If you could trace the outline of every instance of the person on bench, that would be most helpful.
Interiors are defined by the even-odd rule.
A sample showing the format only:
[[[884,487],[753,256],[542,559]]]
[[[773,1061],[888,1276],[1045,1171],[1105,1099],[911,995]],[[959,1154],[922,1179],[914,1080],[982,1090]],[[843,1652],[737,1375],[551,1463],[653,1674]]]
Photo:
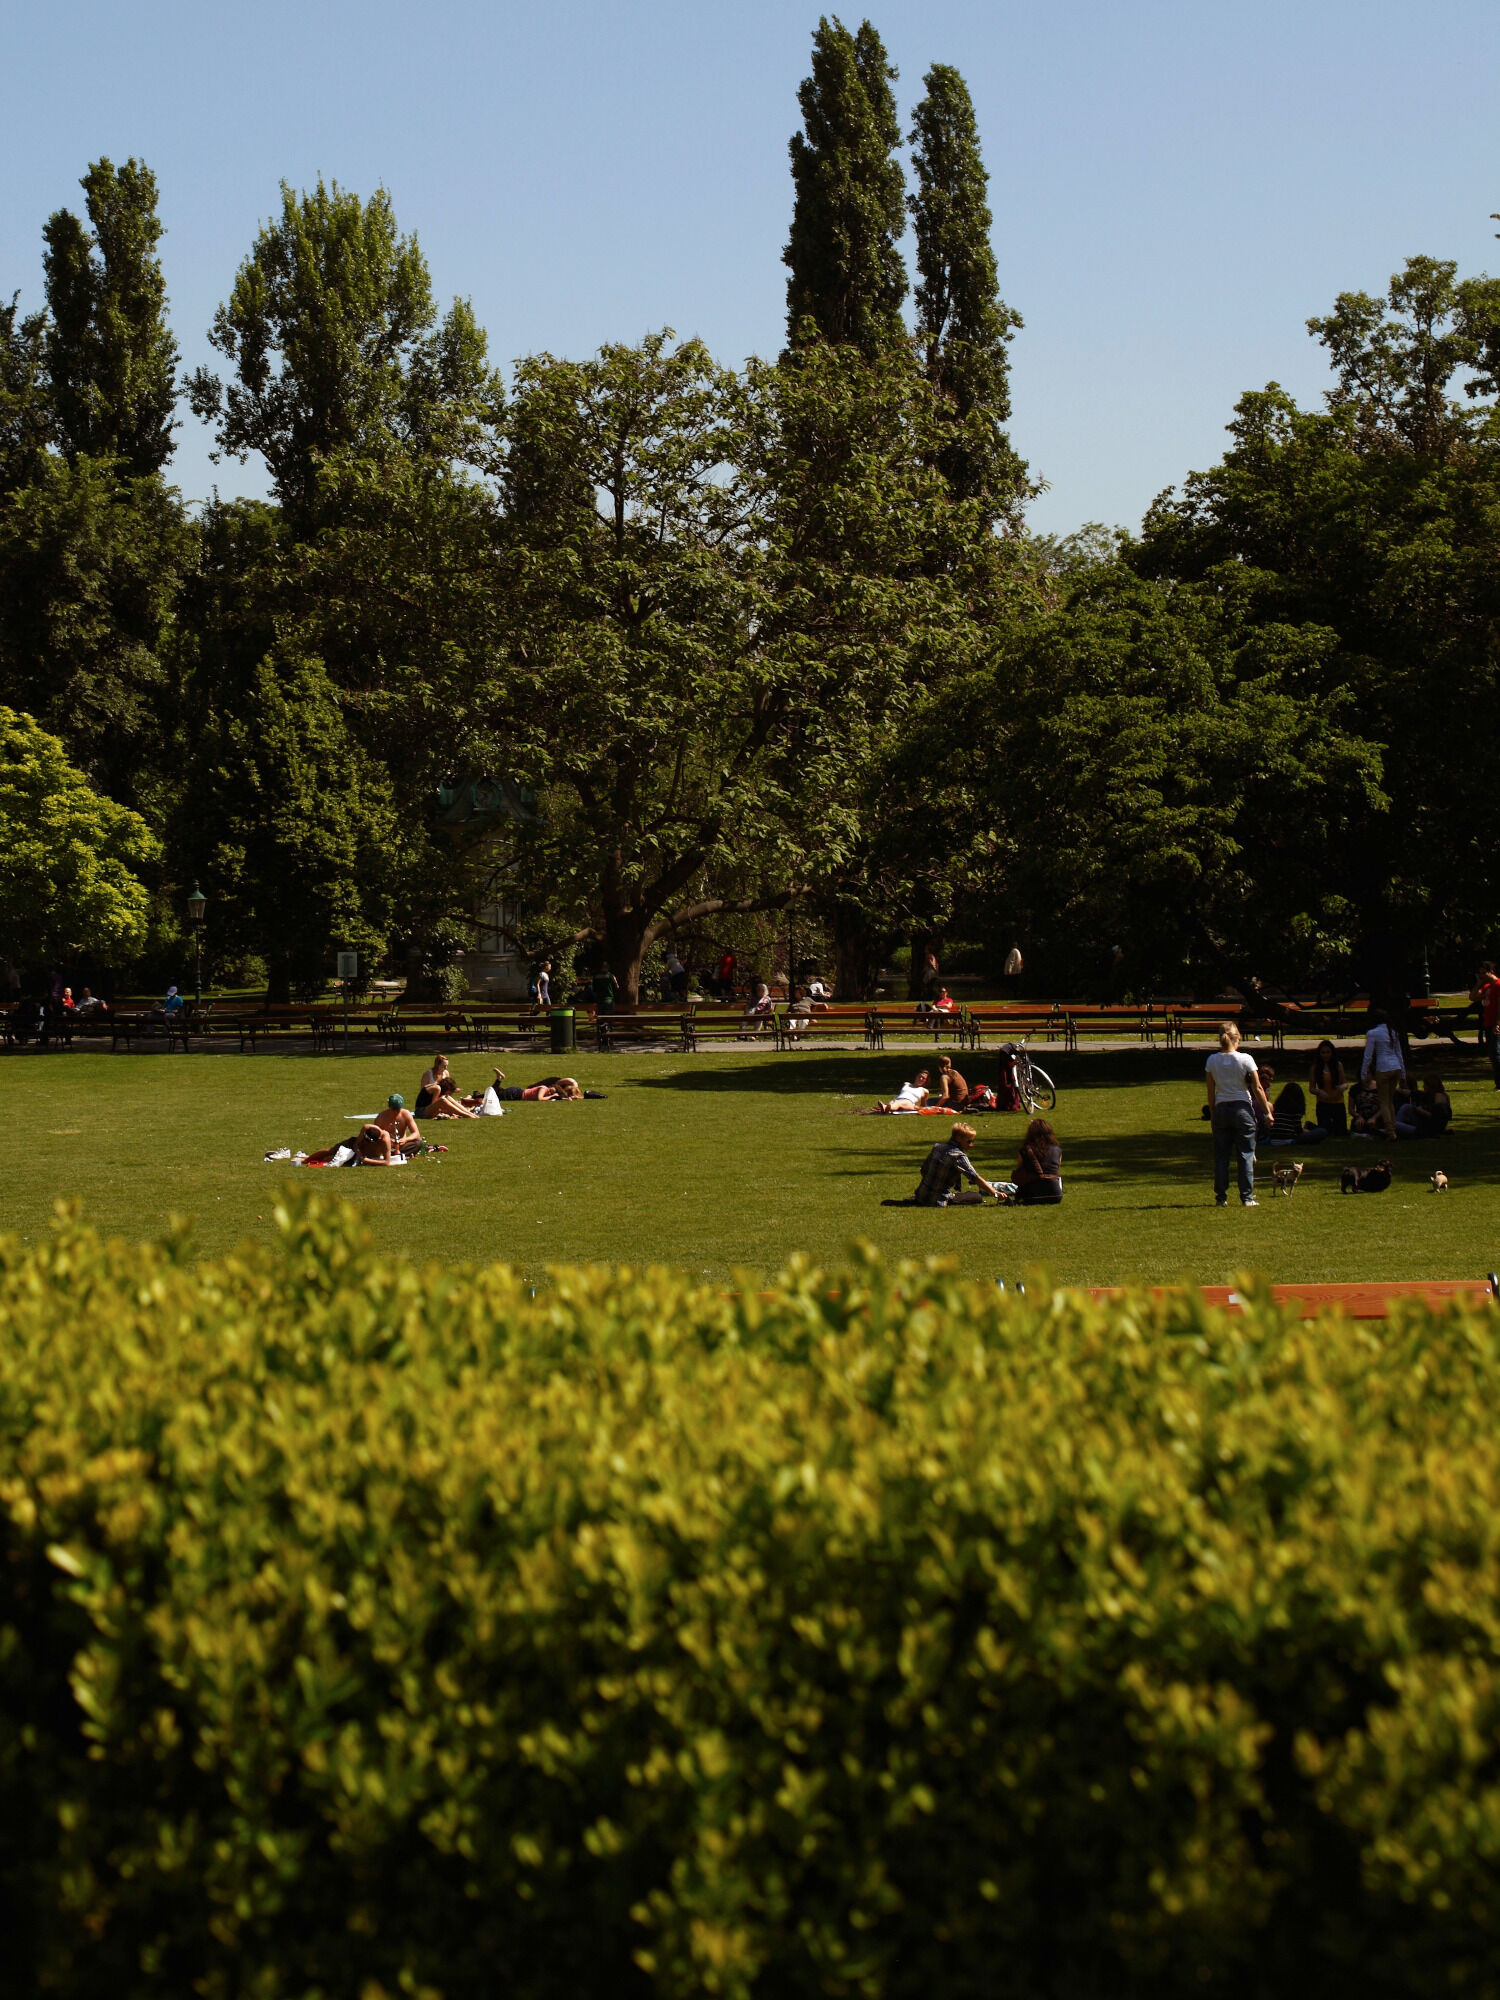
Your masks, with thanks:
[[[953,1126],[949,1140],[934,1143],[924,1163],[918,1187],[912,1199],[912,1205],[930,1207],[980,1204],[986,1197],[999,1200],[999,1189],[981,1176],[973,1166],[967,1150],[976,1137],[975,1128],[963,1121]],[[970,1188],[960,1188],[960,1180],[971,1182]]]
[[[756,982],[752,996],[747,998],[742,1017],[742,1031],[752,1031],[757,1035],[763,1032],[773,1016],[774,1004],[767,985],[764,981]]]
[[[929,1072],[924,1069],[917,1072],[911,1081],[903,1085],[892,1099],[878,1101],[873,1108],[875,1113],[883,1115],[906,1114],[916,1114],[927,1104],[929,1097]]]

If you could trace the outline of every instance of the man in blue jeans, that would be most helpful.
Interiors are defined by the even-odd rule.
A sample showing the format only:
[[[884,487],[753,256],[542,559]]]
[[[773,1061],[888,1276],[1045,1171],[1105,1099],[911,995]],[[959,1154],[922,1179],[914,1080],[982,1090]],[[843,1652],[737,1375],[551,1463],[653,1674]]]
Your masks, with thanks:
[[[1254,1060],[1239,1051],[1240,1033],[1234,1022],[1221,1024],[1218,1050],[1208,1058],[1206,1069],[1207,1091],[1211,1114],[1214,1152],[1214,1185],[1216,1206],[1226,1206],[1231,1157],[1235,1163],[1242,1206],[1258,1206],[1254,1192],[1254,1173],[1257,1111],[1269,1122],[1272,1114]]]

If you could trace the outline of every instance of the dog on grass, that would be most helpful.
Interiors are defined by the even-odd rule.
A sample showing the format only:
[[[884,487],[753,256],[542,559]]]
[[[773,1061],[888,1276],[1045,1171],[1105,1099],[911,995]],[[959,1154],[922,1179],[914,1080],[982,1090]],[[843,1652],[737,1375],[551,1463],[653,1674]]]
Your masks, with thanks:
[[[1384,1192],[1392,1183],[1392,1170],[1390,1160],[1380,1160],[1370,1167],[1361,1169],[1350,1166],[1343,1169],[1340,1182],[1341,1192]]]
[[[1273,1190],[1276,1195],[1291,1196],[1304,1170],[1304,1162],[1288,1162],[1275,1163],[1272,1170]]]
[[[1448,1190],[1449,1184],[1447,1174],[1439,1168],[1431,1176],[1429,1181],[1433,1192],[1444,1192]]]

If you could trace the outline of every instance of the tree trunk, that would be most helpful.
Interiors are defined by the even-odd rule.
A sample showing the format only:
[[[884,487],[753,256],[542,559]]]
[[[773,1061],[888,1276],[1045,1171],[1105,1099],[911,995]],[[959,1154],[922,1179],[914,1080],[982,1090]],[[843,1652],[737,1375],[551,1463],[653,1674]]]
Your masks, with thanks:
[[[279,960],[272,960],[268,967],[267,1006],[284,1006],[291,1003],[291,976],[289,963]]]
[[[835,997],[847,1000],[863,1000],[871,997],[880,968],[880,958],[883,941],[861,909],[851,904],[834,902],[827,909],[835,962]]]
[[[639,1003],[640,978],[646,935],[651,921],[639,910],[627,908],[606,914],[604,926],[604,949],[606,961],[616,983],[618,1001],[632,1007]]]

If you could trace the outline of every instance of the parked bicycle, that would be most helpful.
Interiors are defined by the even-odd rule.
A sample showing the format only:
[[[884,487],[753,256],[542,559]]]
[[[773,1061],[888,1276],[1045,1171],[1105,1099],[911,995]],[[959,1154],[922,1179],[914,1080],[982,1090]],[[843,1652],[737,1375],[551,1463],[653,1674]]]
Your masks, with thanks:
[[[1051,1112],[1055,1108],[1057,1092],[1052,1077],[1032,1061],[1024,1039],[1015,1049],[1015,1069],[1016,1085],[1025,1109],[1032,1116]]]

